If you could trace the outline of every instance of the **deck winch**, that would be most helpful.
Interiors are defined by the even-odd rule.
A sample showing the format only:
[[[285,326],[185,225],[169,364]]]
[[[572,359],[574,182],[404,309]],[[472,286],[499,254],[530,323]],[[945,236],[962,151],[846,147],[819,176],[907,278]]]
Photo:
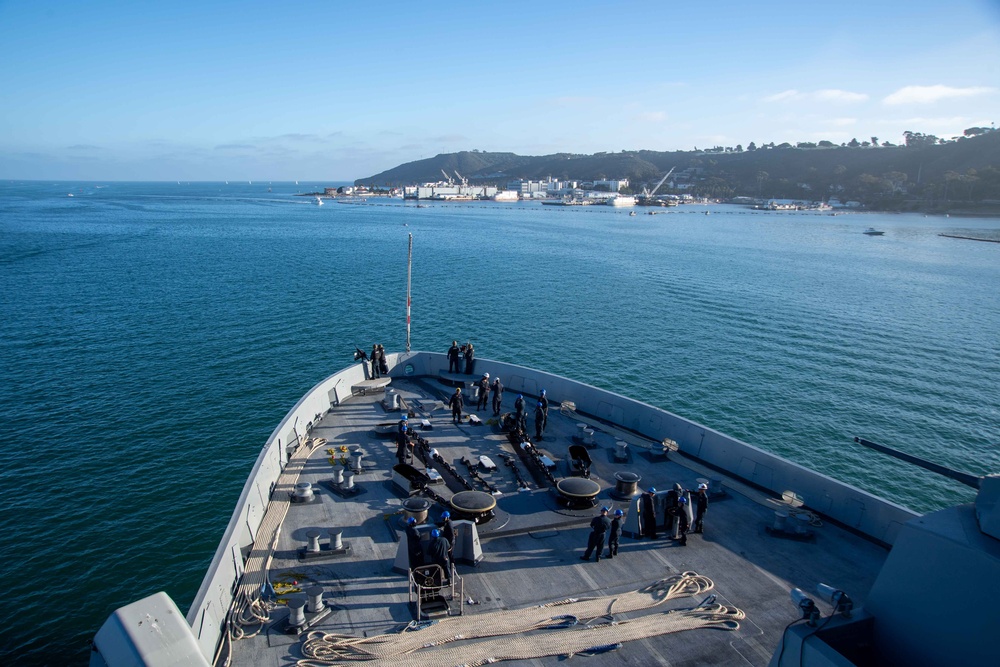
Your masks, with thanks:
[[[450,499],[449,503],[453,511],[458,514],[456,518],[470,520],[477,524],[487,523],[494,518],[494,509],[496,505],[496,499],[491,494],[478,491],[470,490],[457,493]]]
[[[628,471],[619,471],[614,474],[616,481],[616,487],[610,493],[611,496],[620,500],[629,500],[639,494],[638,484],[642,479],[640,475],[636,473]]]
[[[587,509],[596,505],[598,495],[601,489],[600,485],[591,479],[580,477],[569,477],[558,481],[556,487],[561,503],[571,509]]]

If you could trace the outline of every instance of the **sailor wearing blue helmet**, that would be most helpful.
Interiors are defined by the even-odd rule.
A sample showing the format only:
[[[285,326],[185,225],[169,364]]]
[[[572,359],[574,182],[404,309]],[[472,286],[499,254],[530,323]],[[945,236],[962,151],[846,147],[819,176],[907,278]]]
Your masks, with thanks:
[[[611,521],[608,516],[609,507],[602,507],[600,511],[600,515],[594,518],[590,523],[592,531],[588,537],[588,544],[585,552],[580,560],[589,561],[591,553],[596,550],[596,562],[600,562],[603,551],[605,542],[605,538],[611,527]]]
[[[412,445],[409,440],[408,435],[408,424],[405,416],[399,423],[396,436],[397,442],[396,458],[399,464],[405,464],[408,459],[412,459]]]
[[[525,402],[522,394],[518,394],[514,404],[515,410],[515,419],[517,428],[526,433],[526,421]]]
[[[619,542],[622,532],[623,510],[617,509],[613,512],[614,518],[612,519],[608,539],[608,550],[609,548],[608,559],[618,555],[619,547]]]
[[[450,519],[450,512],[446,510],[442,512],[441,517],[442,522],[440,526],[441,534],[449,542],[449,561],[451,561],[455,543],[455,538],[454,527]]]
[[[450,572],[449,556],[451,548],[449,541],[444,537],[439,529],[436,528],[431,531],[431,540],[428,552],[429,562],[438,565],[443,569],[445,579],[449,578]]]
[[[684,495],[680,495],[678,501],[678,510],[677,514],[679,521],[679,532],[680,536],[679,541],[679,546],[686,546],[687,542],[687,533],[689,528],[688,507],[688,498]]]
[[[502,398],[504,388],[499,377],[495,377],[491,386],[492,400],[493,415],[499,417],[501,412]]]
[[[542,440],[542,433],[546,425],[547,420],[545,410],[542,401],[538,401],[536,406],[534,416],[536,436],[536,440]]]

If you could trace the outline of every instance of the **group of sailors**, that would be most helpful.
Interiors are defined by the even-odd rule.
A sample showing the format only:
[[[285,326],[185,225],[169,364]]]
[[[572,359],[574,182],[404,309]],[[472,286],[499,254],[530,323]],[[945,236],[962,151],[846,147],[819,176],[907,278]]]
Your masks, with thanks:
[[[446,510],[441,514],[441,523],[431,530],[429,543],[425,551],[418,528],[415,517],[408,517],[406,529],[408,562],[409,570],[426,565],[438,565],[443,569],[445,581],[450,578],[455,540],[454,528],[450,518],[450,512]]]
[[[686,546],[688,532],[703,533],[703,521],[708,505],[707,483],[700,483],[695,491],[685,490],[678,482],[665,495],[664,511],[667,525],[673,526],[677,522],[676,532],[672,531],[681,546]],[[642,536],[647,536],[654,540],[657,536],[657,520],[654,500],[655,488],[651,487],[642,496],[640,507],[640,522],[642,529]],[[693,513],[693,525],[689,518]],[[689,504],[693,504],[693,511],[689,508]]]
[[[704,518],[708,505],[707,485],[701,482],[695,491],[686,491],[678,482],[664,496],[664,521],[679,546],[686,546],[688,532],[702,533]],[[449,511],[442,514],[443,526],[432,530],[430,546],[425,554],[415,527],[415,520],[410,517],[407,531],[411,568],[423,564],[426,559],[441,566],[449,573],[454,540]],[[587,562],[596,551],[596,561],[600,561],[606,544],[608,550],[607,559],[618,555],[624,520],[624,511],[602,507],[599,515],[591,521],[587,547],[581,559]],[[489,397],[494,416],[500,418],[504,387],[499,377],[492,378],[487,371],[477,383],[477,412],[486,409]],[[650,486],[642,495],[638,506],[639,518],[639,537],[657,538],[659,521],[655,499],[656,489]],[[469,375],[474,373],[475,360],[472,342],[460,346],[455,339],[447,353],[450,373],[463,372]],[[534,411],[535,438],[542,441],[547,424],[549,401],[546,390],[542,389]],[[523,394],[518,394],[508,426],[512,432],[519,432],[523,438],[527,432],[526,402]],[[412,455],[412,446],[409,441],[406,416],[400,421],[397,437],[397,458],[402,464]],[[459,386],[448,400],[454,424],[461,423],[465,399]],[[372,352],[373,368],[377,367],[379,358],[384,365],[384,352],[379,356],[381,346],[376,345]]]
[[[386,361],[384,348],[382,344],[373,344],[372,351],[370,355],[371,375],[372,378],[379,378],[389,373],[389,369]]]
[[[449,373],[463,373],[469,375],[474,374],[475,360],[474,346],[470,340],[465,344],[460,346],[456,340],[453,340],[452,345],[448,350],[447,355],[449,362]],[[463,369],[463,360],[464,362],[464,372]]]
[[[703,533],[703,524],[708,505],[707,483],[700,483],[695,491],[686,491],[678,482],[665,495],[664,502],[665,519],[680,546],[686,546],[688,532]],[[581,560],[589,561],[592,553],[596,552],[596,561],[600,562],[606,541],[608,548],[607,559],[618,555],[624,513],[620,508],[614,511],[613,518],[609,517],[610,508],[602,507],[599,515],[591,521],[587,547]],[[655,500],[656,488],[650,487],[641,496],[638,508],[639,514],[639,537],[658,538],[658,520]],[[689,519],[689,503],[694,505],[693,524]]]

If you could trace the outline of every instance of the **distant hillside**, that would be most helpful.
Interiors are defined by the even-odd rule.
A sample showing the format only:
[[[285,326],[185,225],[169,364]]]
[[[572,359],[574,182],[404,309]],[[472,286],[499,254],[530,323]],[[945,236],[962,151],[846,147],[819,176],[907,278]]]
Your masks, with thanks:
[[[676,190],[704,196],[724,198],[740,195],[757,197],[823,200],[832,197],[859,200],[871,206],[890,209],[917,208],[1000,200],[1000,132],[985,130],[980,134],[933,145],[918,134],[909,146],[863,146],[793,147],[787,144],[750,150],[720,148],[707,151],[638,151],[584,155],[564,153],[542,156],[520,156],[512,153],[464,152],[445,154],[399,166],[379,174],[357,180],[355,184],[373,186],[408,185],[442,180],[442,170],[454,178],[456,171],[471,182],[494,184],[502,188],[511,180],[525,179],[590,180],[628,178],[636,192],[653,185],[673,167]]]

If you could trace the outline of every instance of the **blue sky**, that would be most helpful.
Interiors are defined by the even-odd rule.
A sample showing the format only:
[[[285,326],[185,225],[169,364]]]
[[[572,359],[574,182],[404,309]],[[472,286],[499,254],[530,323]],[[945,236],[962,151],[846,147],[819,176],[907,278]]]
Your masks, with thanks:
[[[38,2],[0,0],[0,178],[106,180],[355,180],[412,160],[460,150],[508,151],[528,155],[648,149],[669,150],[768,142],[870,139],[900,143],[905,130],[947,136],[996,121],[1000,98],[1000,0],[842,0],[838,2],[767,1],[507,3],[353,2]]]

